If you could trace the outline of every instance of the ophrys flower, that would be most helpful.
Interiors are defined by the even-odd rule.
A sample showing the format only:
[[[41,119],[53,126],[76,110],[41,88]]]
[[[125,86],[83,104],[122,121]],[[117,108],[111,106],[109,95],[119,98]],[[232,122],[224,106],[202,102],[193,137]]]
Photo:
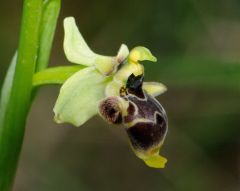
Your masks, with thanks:
[[[122,44],[116,56],[105,56],[94,53],[88,46],[84,40],[75,23],[74,18],[69,17],[64,20],[64,49],[67,59],[71,62],[87,66],[85,68],[72,75],[63,85],[54,108],[55,116],[55,120],[59,123],[67,122],[76,126],[80,126],[93,116],[100,112],[100,115],[108,121],[114,124],[124,124],[131,143],[132,148],[137,156],[143,160],[149,166],[159,168],[163,168],[166,160],[158,154],[165,137],[167,130],[167,116],[162,106],[154,97],[166,91],[166,87],[163,84],[155,82],[143,82],[144,72],[144,67],[139,61],[147,60],[156,62],[156,59],[147,48],[139,46],[134,48],[129,52],[127,45]]]

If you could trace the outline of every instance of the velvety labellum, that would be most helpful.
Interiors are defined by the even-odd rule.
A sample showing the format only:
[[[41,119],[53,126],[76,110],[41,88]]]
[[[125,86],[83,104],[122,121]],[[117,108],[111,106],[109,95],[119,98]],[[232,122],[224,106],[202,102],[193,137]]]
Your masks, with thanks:
[[[168,122],[166,113],[164,109],[160,103],[152,96],[146,93],[142,88],[143,76],[137,76],[131,75],[128,79],[126,86],[121,88],[119,94],[121,96],[112,96],[105,99],[101,101],[99,109],[102,116],[109,122],[114,124],[118,124],[120,123],[124,124],[125,128],[130,140],[133,149],[138,157],[143,159],[149,166],[151,165],[154,167],[160,168],[165,165],[166,160],[162,157],[158,156],[159,150],[163,142],[167,132]],[[154,164],[159,160],[162,166]]]

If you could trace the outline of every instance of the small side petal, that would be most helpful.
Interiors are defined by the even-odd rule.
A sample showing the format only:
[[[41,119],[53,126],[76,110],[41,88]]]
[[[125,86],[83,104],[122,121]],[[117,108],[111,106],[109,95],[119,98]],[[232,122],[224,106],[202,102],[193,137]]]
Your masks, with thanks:
[[[115,72],[116,72],[118,66],[126,59],[129,54],[129,51],[126,45],[124,44],[122,44],[118,52],[117,56],[113,57],[107,56],[97,55],[95,63],[94,63],[96,67],[102,74],[107,76],[113,74]]]
[[[95,53],[90,49],[85,41],[82,36],[76,25],[75,20],[73,17],[68,17],[64,19],[64,50],[67,58],[70,62],[87,66],[92,66],[96,57]]]
[[[143,85],[143,89],[149,94],[155,97],[162,94],[167,91],[167,87],[164,84],[156,82],[144,82]]]
[[[127,46],[128,45],[123,44],[121,45],[116,58],[117,58],[118,63],[122,63],[127,57],[129,54],[129,50]]]
[[[76,126],[80,126],[93,116],[98,113],[98,102],[105,97],[104,92],[107,82],[107,78],[102,75],[93,67],[88,67],[78,72],[73,75],[65,82],[61,88],[60,93],[54,108],[55,118],[56,122],[61,123],[67,122],[72,124]]]

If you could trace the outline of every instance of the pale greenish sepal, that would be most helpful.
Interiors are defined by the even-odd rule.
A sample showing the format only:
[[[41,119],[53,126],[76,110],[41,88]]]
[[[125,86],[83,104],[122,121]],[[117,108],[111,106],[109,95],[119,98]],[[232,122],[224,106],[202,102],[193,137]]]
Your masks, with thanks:
[[[136,62],[141,61],[147,60],[149,61],[156,62],[157,60],[158,59],[154,56],[152,54],[149,49],[146,48],[141,46],[140,46],[133,48],[130,52],[129,57],[129,61],[136,63]]]
[[[80,126],[97,113],[98,107],[98,102],[105,97],[104,92],[107,82],[108,84],[108,79],[101,74],[93,67],[88,67],[72,75],[63,85],[60,90],[60,93],[54,107],[55,118],[56,122],[60,123],[64,123],[64,122],[73,124],[75,126]]]
[[[68,17],[64,19],[64,51],[68,60],[73,63],[79,64],[87,66],[92,66],[94,63],[96,56],[96,54],[90,49],[85,41],[82,36],[75,22],[75,19],[72,17]]]
[[[167,87],[164,84],[156,82],[143,82],[143,89],[149,94],[155,97],[162,94],[167,91]]]
[[[79,64],[87,66],[95,66],[102,74],[107,76],[112,74],[112,73],[116,71],[117,67],[122,61],[126,59],[129,53],[129,51],[126,45],[122,45],[119,50],[117,56],[113,57],[114,56],[108,56],[100,55],[95,53],[90,49],[79,31],[77,26],[73,17],[68,17],[64,19],[64,51],[68,60],[73,63]]]

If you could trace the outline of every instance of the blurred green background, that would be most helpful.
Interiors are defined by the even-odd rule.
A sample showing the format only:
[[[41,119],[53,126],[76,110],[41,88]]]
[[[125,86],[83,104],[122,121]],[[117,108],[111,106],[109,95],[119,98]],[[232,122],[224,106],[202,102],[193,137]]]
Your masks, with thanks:
[[[167,85],[169,91],[158,98],[168,112],[169,122],[169,132],[161,153],[169,159],[165,169],[159,170],[149,168],[140,160],[135,157],[128,145],[128,140],[123,128],[108,125],[98,117],[90,120],[83,127],[78,128],[67,125],[58,125],[53,122],[53,114],[52,109],[59,91],[59,86],[41,88],[29,116],[21,157],[14,187],[15,191],[109,191],[131,190],[146,191],[235,191],[240,190],[240,43],[240,0],[234,0],[141,0],[123,1],[101,0],[64,0],[62,4],[62,8],[51,57],[50,66],[69,64],[64,55],[62,46],[63,36],[62,19],[67,16],[74,16],[84,37],[94,51],[108,55],[115,55],[121,43],[125,43],[131,48],[138,45],[142,45],[148,47],[158,59],[157,63],[145,63],[147,80],[160,81]],[[0,82],[1,85],[9,63],[17,47],[21,15],[22,1],[12,1],[2,0],[0,7]]]

